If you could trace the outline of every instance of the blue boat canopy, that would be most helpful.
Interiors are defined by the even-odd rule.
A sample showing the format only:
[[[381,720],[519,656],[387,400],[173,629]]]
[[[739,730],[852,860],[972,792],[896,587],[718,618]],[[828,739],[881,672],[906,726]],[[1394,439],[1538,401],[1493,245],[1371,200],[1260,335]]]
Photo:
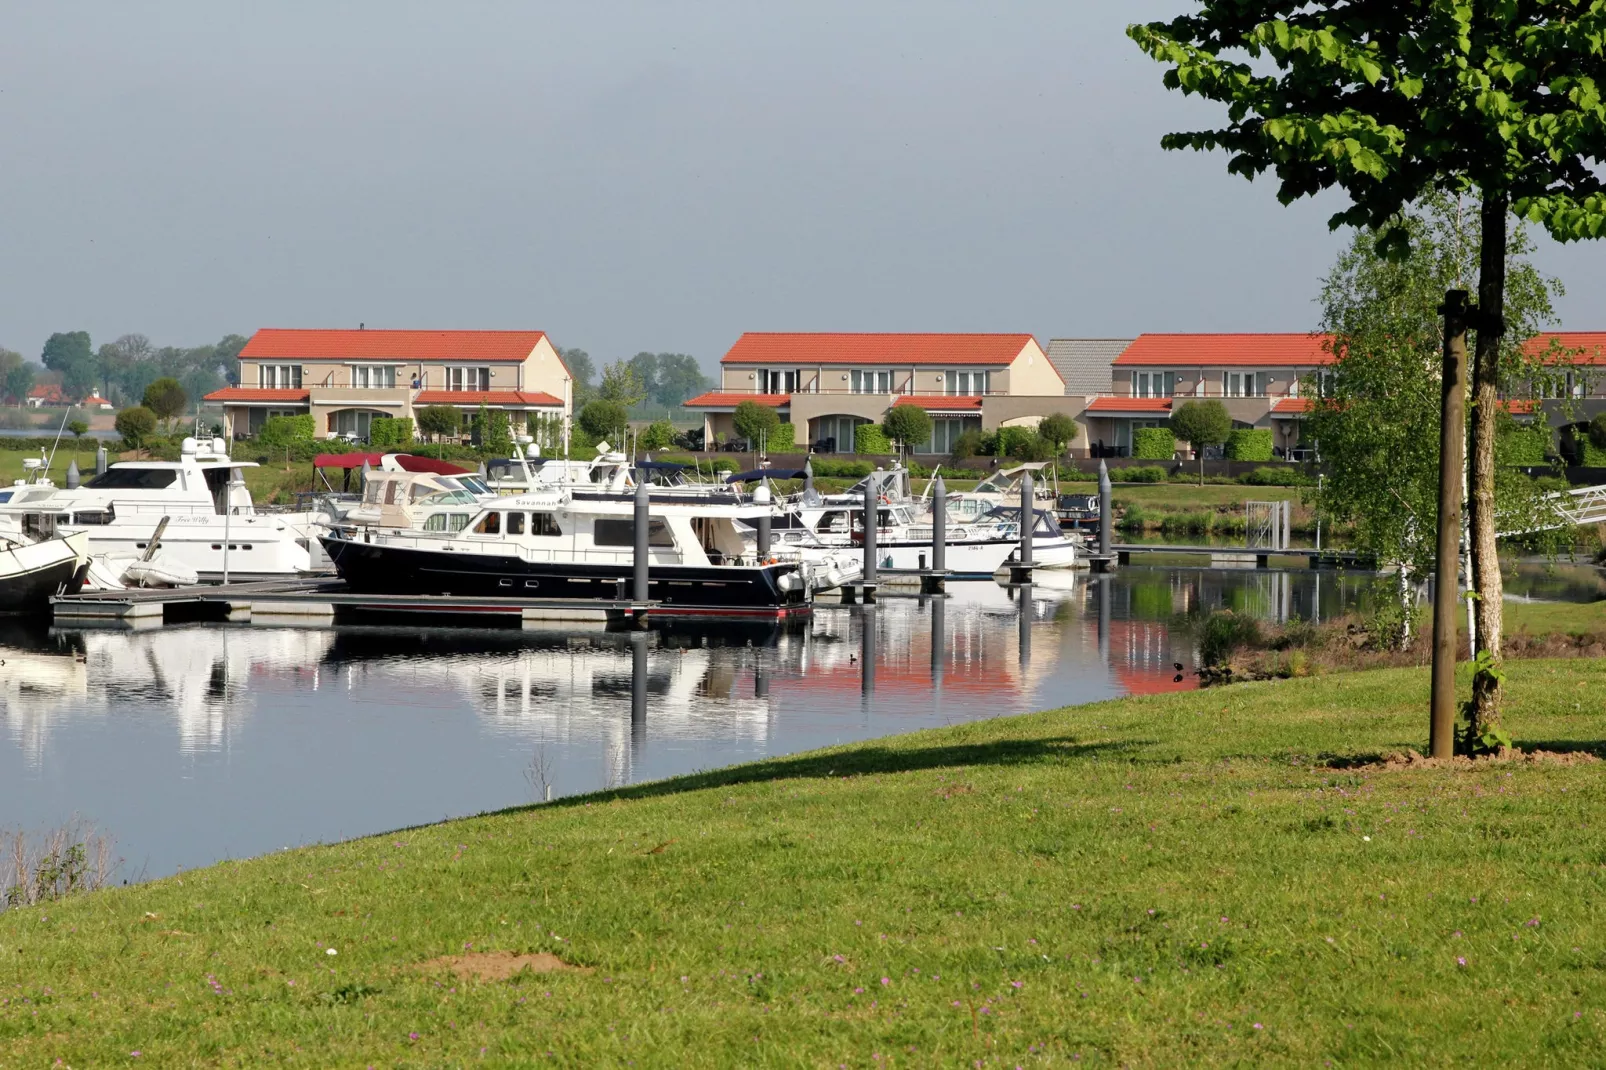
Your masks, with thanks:
[[[725,479],[728,484],[752,482],[767,478],[775,480],[798,479],[805,479],[808,473],[801,469],[790,469],[765,468],[739,473],[734,473]]]

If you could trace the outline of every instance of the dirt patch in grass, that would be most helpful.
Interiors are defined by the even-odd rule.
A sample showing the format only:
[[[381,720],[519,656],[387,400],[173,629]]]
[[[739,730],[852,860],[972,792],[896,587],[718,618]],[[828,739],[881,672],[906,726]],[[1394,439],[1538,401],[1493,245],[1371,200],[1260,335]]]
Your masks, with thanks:
[[[460,978],[493,981],[507,980],[524,971],[535,973],[566,972],[590,973],[590,969],[565,962],[556,956],[546,952],[520,954],[509,951],[494,951],[441,957],[420,964],[418,968],[426,972],[448,971]]]
[[[1448,759],[1431,758],[1414,751],[1393,752],[1382,755],[1377,761],[1350,767],[1359,770],[1431,769],[1448,768],[1473,769],[1501,765],[1515,764],[1578,765],[1601,761],[1596,755],[1587,751],[1558,751],[1537,750],[1525,751],[1515,748],[1502,747],[1497,753],[1478,757],[1458,755]]]

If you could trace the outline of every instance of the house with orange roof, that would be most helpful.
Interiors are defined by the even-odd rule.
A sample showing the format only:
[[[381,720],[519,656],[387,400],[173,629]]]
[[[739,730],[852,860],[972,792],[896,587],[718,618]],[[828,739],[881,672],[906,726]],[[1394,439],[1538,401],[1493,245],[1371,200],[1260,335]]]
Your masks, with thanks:
[[[795,425],[797,446],[824,452],[852,452],[856,427],[881,420],[896,405],[919,405],[933,417],[933,438],[914,452],[947,455],[964,431],[1034,424],[1051,412],[1075,413],[1081,407],[1065,394],[1065,384],[1032,334],[750,332],[743,334],[722,358],[720,388],[684,402],[686,408],[702,413],[706,443],[737,437],[732,420],[736,405],[749,400],[776,408],[782,419]]]
[[[338,330],[265,328],[257,331],[240,351],[237,384],[208,394],[204,400],[223,409],[225,432],[232,437],[258,433],[270,416],[312,414],[318,438],[352,434],[365,439],[373,417],[414,417],[418,407],[443,404],[469,412],[485,407],[507,412],[515,432],[528,432],[541,416],[562,418],[566,430],[573,403],[573,378],[549,338],[542,331],[431,330]]]
[[[1299,446],[1300,419],[1310,406],[1302,384],[1334,362],[1327,336],[1304,333],[1244,333],[1236,334],[1142,334],[1120,351],[1111,364],[1111,392],[1089,398],[1079,420],[1086,424],[1091,456],[1129,456],[1134,430],[1165,425],[1174,407],[1188,400],[1209,398],[1223,403],[1237,427],[1274,429],[1274,446],[1286,456]]]

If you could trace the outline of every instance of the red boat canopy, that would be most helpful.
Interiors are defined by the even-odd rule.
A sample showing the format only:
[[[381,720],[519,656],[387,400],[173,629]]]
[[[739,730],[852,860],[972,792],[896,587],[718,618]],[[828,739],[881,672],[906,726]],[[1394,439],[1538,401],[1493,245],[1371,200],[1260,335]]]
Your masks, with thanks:
[[[447,475],[473,474],[471,470],[450,462],[416,455],[398,454],[393,456],[397,464],[405,472],[424,472]],[[359,469],[366,464],[376,469],[381,465],[384,455],[379,453],[350,452],[338,454],[319,454],[313,460],[314,468]]]

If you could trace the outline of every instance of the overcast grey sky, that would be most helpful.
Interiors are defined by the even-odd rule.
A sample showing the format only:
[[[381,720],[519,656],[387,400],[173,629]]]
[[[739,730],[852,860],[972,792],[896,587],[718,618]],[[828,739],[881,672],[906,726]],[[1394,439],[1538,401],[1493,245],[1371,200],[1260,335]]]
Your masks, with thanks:
[[[87,328],[97,343],[136,330],[163,344],[197,344],[266,326],[537,328],[604,361],[645,349],[692,352],[710,367],[743,330],[999,330],[1055,336],[1120,336],[1155,330],[1301,330],[1312,326],[1315,285],[1338,245],[1323,223],[1336,201],[1280,208],[1271,185],[1226,176],[1224,157],[1160,152],[1163,131],[1211,124],[1216,109],[1163,90],[1160,70],[1121,34],[1126,23],[1187,10],[1186,0],[1021,0],[1007,3],[725,2],[297,2],[0,0],[0,342],[35,359],[49,332]],[[1558,247],[1543,241],[1539,261],[1570,285],[1561,320],[1575,330],[1606,327],[1596,305],[1602,246]]]

